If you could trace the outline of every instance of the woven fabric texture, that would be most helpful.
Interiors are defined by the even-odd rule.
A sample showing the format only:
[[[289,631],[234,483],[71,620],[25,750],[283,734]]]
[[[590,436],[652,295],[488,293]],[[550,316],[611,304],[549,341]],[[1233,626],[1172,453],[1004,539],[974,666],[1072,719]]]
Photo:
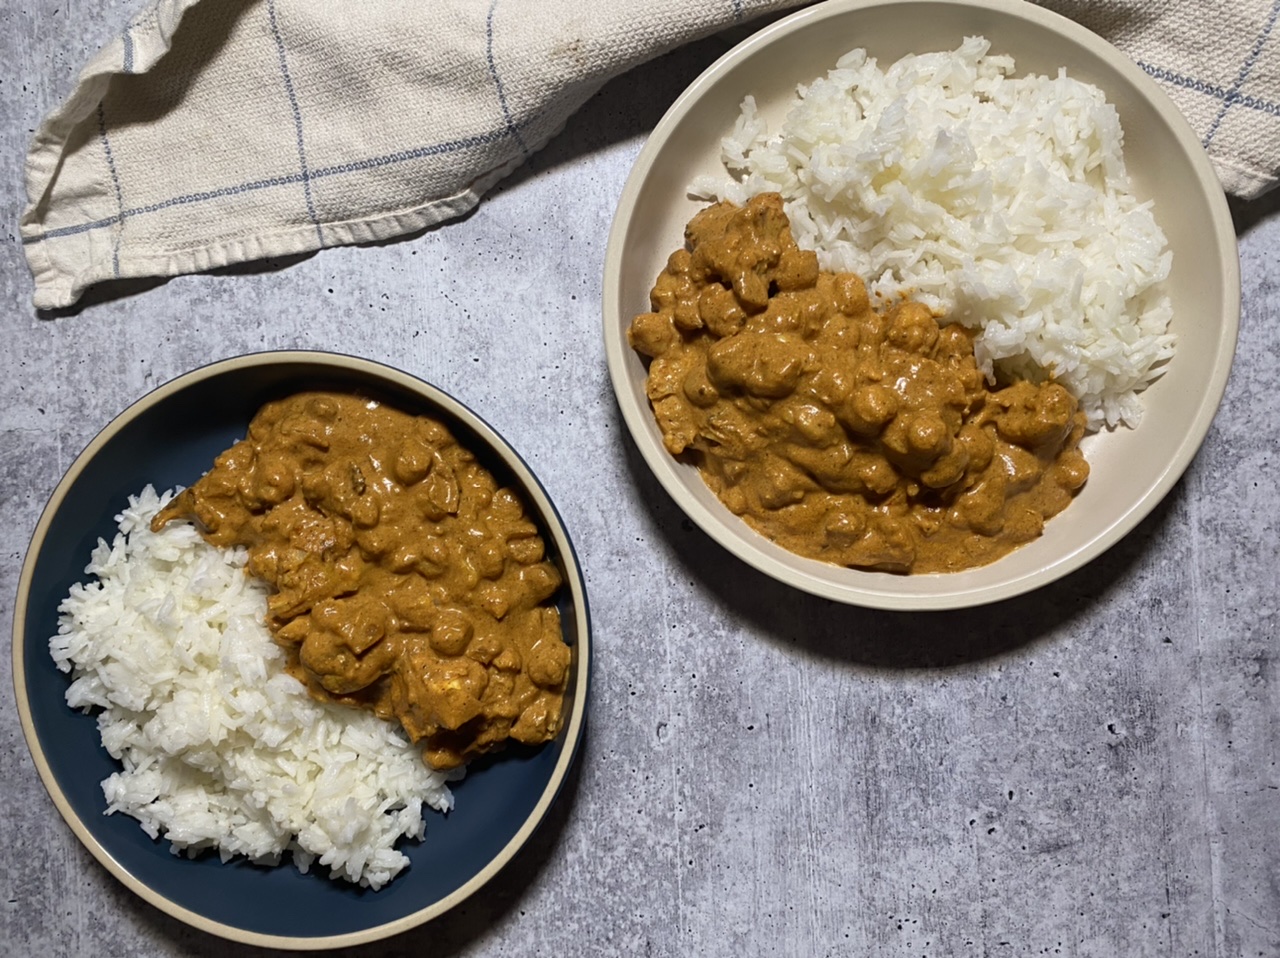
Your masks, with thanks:
[[[272,0],[160,0],[140,14],[85,67],[67,101],[43,120],[31,144],[26,169],[28,204],[20,224],[38,308],[68,307],[90,284],[115,278],[172,275],[336,245],[382,240],[431,226],[469,211],[485,192],[547,142],[605,81],[671,48],[760,15],[801,5],[797,0],[629,0],[432,0],[369,0],[357,4]],[[1280,41],[1274,29],[1280,0],[1161,0],[1046,0],[1043,5],[1075,19],[1114,42],[1166,90],[1200,135],[1227,191],[1249,198],[1274,185],[1280,154]]]

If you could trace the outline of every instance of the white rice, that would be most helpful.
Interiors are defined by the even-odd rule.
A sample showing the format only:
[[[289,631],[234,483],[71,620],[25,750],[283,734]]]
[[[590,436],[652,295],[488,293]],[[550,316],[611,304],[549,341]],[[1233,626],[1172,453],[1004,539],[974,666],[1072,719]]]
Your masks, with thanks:
[[[759,192],[780,191],[798,244],[817,251],[822,269],[858,272],[885,301],[907,294],[971,327],[982,327],[975,354],[989,376],[996,364],[1009,376],[1042,380],[1049,372],[1079,398],[1092,427],[1138,424],[1143,410],[1136,394],[1159,375],[1175,346],[1166,329],[1173,314],[1164,283],[1172,257],[1150,207],[1132,195],[1121,151],[1123,135],[1116,110],[1097,88],[1060,74],[1015,78],[1012,57],[988,55],[989,41],[973,36],[954,51],[908,56],[882,71],[860,48],[842,57],[826,77],[801,87],[777,133],[770,134],[749,96],[721,154],[731,178],[701,177],[691,188],[696,197],[742,202]]]
[[[74,675],[66,696],[69,706],[87,711],[97,708],[103,747],[124,766],[102,782],[108,814],[122,812],[138,819],[147,835],[167,838],[175,855],[217,848],[223,862],[240,855],[264,864],[278,864],[287,850],[302,873],[316,860],[334,876],[377,889],[407,866],[408,858],[394,847],[398,839],[424,837],[423,804],[444,812],[454,804],[444,774],[428,769],[398,727],[363,711],[318,703],[284,670],[285,656],[265,627],[267,586],[244,575],[245,552],[211,547],[189,523],[175,522],[152,534],[149,520],[174,493],[159,497],[150,485],[117,517],[119,532],[110,545],[101,539],[86,570],[98,580],[74,586],[60,607],[59,633],[49,643],[57,667]]]

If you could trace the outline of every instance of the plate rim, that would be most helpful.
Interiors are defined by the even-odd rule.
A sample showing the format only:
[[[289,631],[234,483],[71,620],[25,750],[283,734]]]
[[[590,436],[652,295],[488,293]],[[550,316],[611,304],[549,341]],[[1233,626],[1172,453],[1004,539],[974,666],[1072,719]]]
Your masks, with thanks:
[[[110,874],[145,901],[187,925],[237,943],[297,951],[319,950],[367,944],[399,934],[439,917],[475,894],[507,865],[540,826],[561,791],[580,749],[590,691],[593,658],[590,615],[585,577],[560,512],[526,461],[485,419],[439,387],[383,362],[331,350],[263,350],[210,362],[174,377],[133,401],[107,423],[72,461],[48,498],[28,543],[18,582],[11,633],[13,682],[17,709],[26,745],[44,788],[79,841]],[[289,363],[356,372],[403,387],[444,410],[474,431],[518,477],[544,517],[555,520],[546,524],[566,567],[566,584],[573,596],[577,641],[575,645],[575,679],[579,690],[565,730],[563,748],[537,802],[511,838],[473,877],[451,893],[397,919],[352,932],[312,937],[280,935],[253,931],[207,917],[173,901],[125,868],[102,844],[70,805],[50,766],[35,727],[26,686],[26,621],[37,557],[43,547],[48,529],[74,483],[103,446],[138,416],[191,385],[235,370]]]
[[[603,322],[607,364],[615,397],[630,436],[652,473],[681,510],[720,546],[766,576],[815,596],[851,605],[888,611],[943,611],[975,607],[1021,596],[1072,573],[1110,549],[1153,511],[1187,470],[1206,437],[1224,395],[1237,346],[1242,295],[1238,243],[1223,187],[1188,120],[1163,90],[1137,64],[1102,37],[1075,21],[1025,0],[825,0],[766,25],[719,57],[686,87],[658,122],[634,161],[618,201],[607,239],[602,290]],[[1219,272],[1223,279],[1222,328],[1217,340],[1228,360],[1214,367],[1202,401],[1162,472],[1148,490],[1093,539],[1044,566],[998,583],[916,594],[880,590],[869,572],[866,584],[838,584],[816,574],[828,564],[798,556],[799,568],[780,565],[766,550],[781,548],[742,522],[743,535],[694,499],[678,476],[677,465],[664,448],[638,438],[648,430],[649,409],[631,401],[626,368],[632,357],[624,338],[618,305],[626,234],[641,191],[672,131],[725,74],[770,44],[815,23],[867,9],[895,6],[947,6],[1010,16],[1067,36],[1124,76],[1174,132],[1213,211],[1212,230],[1220,248]],[[917,577],[946,581],[942,573]]]

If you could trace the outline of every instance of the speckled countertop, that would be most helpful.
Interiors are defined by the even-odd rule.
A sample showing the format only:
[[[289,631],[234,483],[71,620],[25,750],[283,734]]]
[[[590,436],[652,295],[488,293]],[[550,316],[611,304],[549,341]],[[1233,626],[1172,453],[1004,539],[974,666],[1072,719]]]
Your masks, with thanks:
[[[1280,953],[1280,723],[1276,641],[1280,562],[1280,359],[1280,195],[1234,207],[1243,262],[1244,304],[1238,357],[1219,415],[1190,471],[1138,530],[1084,569],[1023,599],[962,613],[903,616],[842,607],[786,589],[734,560],[689,523],[652,479],[626,435],[608,382],[600,333],[600,285],[606,231],[627,172],[647,133],[684,86],[730,44],[724,37],[687,48],[606,86],[557,138],[463,221],[399,242],[90,293],[81,310],[37,317],[17,234],[24,150],[38,119],[66,93],[79,66],[129,13],[129,5],[33,0],[0,11],[0,160],[4,325],[0,355],[0,611],[8,635],[22,556],[45,499],[80,448],[118,412],[157,384],[209,360],[266,348],[330,348],[393,362],[475,407],[523,453],[561,509],[588,576],[598,654],[591,721],[575,773],[545,827],[496,880],[450,915],[355,955],[577,955],[1274,956]],[[36,776],[18,723],[7,655],[0,658],[0,753],[5,811],[0,817],[0,953],[27,956],[221,956],[242,953],[233,945],[191,930],[136,898],[99,866],[61,820]]]

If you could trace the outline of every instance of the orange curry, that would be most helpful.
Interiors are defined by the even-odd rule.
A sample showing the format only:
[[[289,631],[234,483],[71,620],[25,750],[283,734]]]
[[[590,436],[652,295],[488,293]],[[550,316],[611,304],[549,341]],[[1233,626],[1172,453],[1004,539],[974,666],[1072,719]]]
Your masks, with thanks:
[[[1090,472],[1078,446],[1086,424],[1073,396],[1058,383],[1019,382],[992,389],[974,360],[972,332],[956,324],[941,326],[925,306],[908,300],[876,312],[858,276],[820,272],[815,253],[797,248],[778,194],[762,194],[741,207],[721,202],[698,213],[686,227],[686,247],[673,253],[651,292],[652,311],[636,317],[628,331],[631,346],[651,359],[646,390],[669,452],[696,464],[707,484],[727,506],[762,534],[795,553],[846,566],[895,572],[949,572],[987,564],[1041,534],[1045,520],[1066,508]]]
[[[354,395],[312,391],[267,404],[253,417],[247,437],[219,456],[212,470],[171,502],[152,522],[157,529],[174,518],[194,518],[209,543],[249,548],[248,572],[275,587],[268,600],[268,625],[289,654],[289,671],[318,698],[364,708],[400,722],[413,741],[422,743],[424,760],[437,769],[453,768],[512,739],[531,745],[552,739],[559,732],[571,655],[552,599],[562,582],[558,570],[545,558],[543,542],[513,491],[502,488],[439,421],[402,412]]]

